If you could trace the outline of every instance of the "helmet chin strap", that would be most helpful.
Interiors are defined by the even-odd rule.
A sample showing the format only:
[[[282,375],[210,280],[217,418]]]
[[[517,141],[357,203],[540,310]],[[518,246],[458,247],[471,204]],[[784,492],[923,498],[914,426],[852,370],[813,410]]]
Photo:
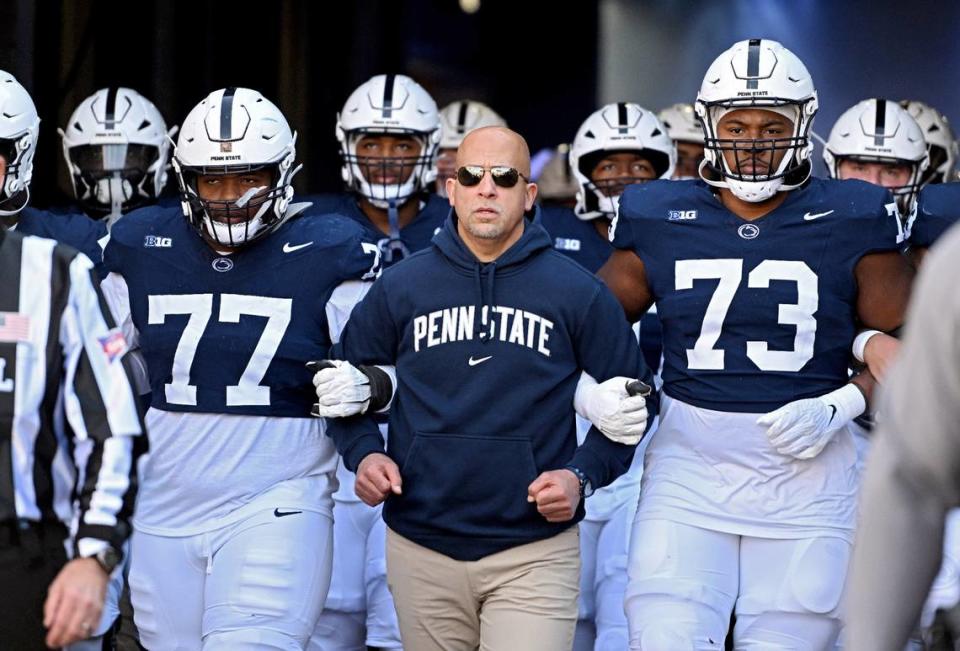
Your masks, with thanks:
[[[400,258],[406,257],[409,253],[400,236],[399,217],[399,213],[396,199],[392,199],[388,201],[387,211],[388,219],[388,237],[386,262],[393,262],[395,254],[399,254]]]

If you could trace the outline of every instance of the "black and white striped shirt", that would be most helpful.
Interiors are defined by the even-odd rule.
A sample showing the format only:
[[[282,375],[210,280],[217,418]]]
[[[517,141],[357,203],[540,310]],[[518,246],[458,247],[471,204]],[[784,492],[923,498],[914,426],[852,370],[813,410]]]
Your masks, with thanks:
[[[143,423],[131,382],[124,338],[114,323],[98,289],[92,263],[85,255],[51,240],[0,230],[0,523],[20,519],[39,522],[59,520],[72,529],[78,555],[90,556],[109,544],[119,548],[128,533],[137,485],[137,457],[146,447]]]

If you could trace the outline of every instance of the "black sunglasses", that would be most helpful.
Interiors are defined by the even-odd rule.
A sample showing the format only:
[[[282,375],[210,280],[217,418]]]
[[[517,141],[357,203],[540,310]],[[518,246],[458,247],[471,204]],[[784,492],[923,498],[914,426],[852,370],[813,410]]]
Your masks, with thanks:
[[[515,186],[520,178],[529,184],[529,179],[516,169],[508,166],[494,166],[489,169],[493,182],[498,186],[504,188],[511,188]],[[456,175],[459,183],[464,186],[471,187],[478,185],[481,181],[486,171],[485,167],[473,165],[467,165],[459,168]]]

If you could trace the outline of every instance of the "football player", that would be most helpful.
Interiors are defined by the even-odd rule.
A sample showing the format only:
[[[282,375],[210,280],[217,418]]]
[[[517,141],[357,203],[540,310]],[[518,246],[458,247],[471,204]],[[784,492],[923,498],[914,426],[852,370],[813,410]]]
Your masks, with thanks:
[[[677,103],[660,111],[658,117],[667,129],[668,134],[675,144],[677,149],[677,162],[673,178],[682,180],[698,178],[699,165],[704,158],[704,136],[703,129],[692,105],[685,103]]]
[[[152,452],[144,467],[131,547],[130,583],[136,622],[144,645],[151,649],[292,649],[305,647],[323,605],[332,569],[332,500],[337,454],[324,432],[324,421],[310,417],[311,377],[301,361],[329,349],[352,306],[378,272],[379,250],[355,222],[331,215],[321,219],[303,218],[305,204],[291,204],[296,139],[280,109],[255,90],[228,87],[209,94],[185,118],[172,159],[183,202],[180,207],[151,206],[134,211],[115,223],[104,256],[109,275],[102,286],[129,339],[146,360],[153,401],[147,414]]]
[[[347,189],[346,193],[310,197],[314,204],[310,212],[325,213],[335,212],[350,217],[371,231],[377,238],[385,267],[400,261],[412,252],[426,247],[449,212],[447,201],[431,192],[437,175],[436,158],[441,136],[440,120],[434,99],[416,82],[406,75],[376,75],[353,91],[338,116],[336,131],[342,159],[342,176]]]
[[[33,158],[36,150],[40,121],[35,105],[25,88],[10,74],[0,70],[0,157],[5,173],[5,180],[0,191],[0,219],[5,227],[26,234],[53,239],[78,249],[93,261],[99,273],[102,256],[101,240],[107,235],[106,227],[81,213],[57,214],[30,206],[30,184],[33,172]]]
[[[575,208],[546,207],[542,209],[543,223],[554,241],[554,247],[593,272],[600,268],[614,250],[606,234],[623,190],[629,185],[657,178],[671,179],[676,157],[675,148],[664,127],[653,113],[633,103],[621,102],[606,105],[589,116],[578,130],[570,151],[569,166],[578,189]],[[577,633],[574,649],[619,650],[627,647],[627,624],[622,605],[626,583],[627,539],[638,496],[643,454],[642,448],[634,457],[630,471],[605,488],[597,490],[586,503],[586,515],[580,526],[581,560],[581,579]],[[653,370],[659,367],[659,327],[654,316],[649,314],[640,321],[640,335],[647,363]],[[578,433],[582,441],[590,425],[586,419],[578,418]]]
[[[620,102],[606,105],[589,116],[579,128],[569,151],[569,166],[577,188],[576,203],[573,209],[551,206],[543,209],[543,224],[554,239],[555,247],[575,260],[593,273],[600,268],[613,251],[607,235],[609,224],[615,215],[620,197],[626,186],[659,178],[671,178],[676,160],[676,151],[664,127],[653,113],[633,103]]]
[[[904,108],[894,102],[880,98],[862,100],[843,113],[833,126],[823,152],[823,159],[831,176],[836,179],[858,179],[890,189],[894,194],[904,220],[911,213],[922,179],[929,165],[928,148],[920,127]]]
[[[802,61],[778,42],[756,39],[739,42],[719,56],[706,72],[695,106],[705,130],[705,156],[698,181],[651,182],[626,188],[610,232],[616,251],[600,272],[634,320],[656,301],[664,338],[663,405],[658,431],[647,448],[641,497],[632,533],[626,603],[632,650],[722,649],[732,610],[737,614],[733,640],[737,648],[794,649],[800,639],[808,650],[832,649],[840,627],[840,603],[854,527],[857,457],[848,424],[867,407],[859,384],[848,384],[847,365],[858,322],[882,331],[899,327],[909,292],[911,270],[899,252],[903,236],[897,208],[888,191],[865,183],[810,179],[810,129],[819,104],[813,82]]]
[[[152,102],[134,90],[121,87],[102,88],[82,101],[71,114],[65,129],[58,130],[62,139],[63,153],[77,203],[92,217],[105,220],[108,228],[124,213],[159,200],[167,182],[170,142],[178,127],[167,128],[164,119]]]
[[[448,201],[430,192],[437,175],[436,158],[440,139],[440,119],[434,99],[417,83],[405,75],[377,75],[357,88],[348,98],[338,118],[337,131],[343,162],[342,174],[349,191],[341,195],[320,197],[315,208],[322,212],[332,211],[347,215],[368,229],[380,249],[384,266],[391,265],[430,245],[431,239],[450,211]],[[340,487],[334,494],[334,572],[326,604],[308,648],[312,651],[356,651],[370,647],[399,650],[401,644],[391,595],[386,584],[384,547],[371,542],[383,538],[381,509],[365,506],[354,493],[355,475],[339,464],[337,472]],[[386,416],[378,416],[382,432],[386,436]]]
[[[456,172],[455,162],[457,149],[468,132],[474,129],[487,126],[507,126],[506,121],[490,107],[481,102],[473,100],[458,100],[444,107],[440,112],[442,134],[437,161],[436,193],[442,197],[446,197],[446,179],[453,178]]]

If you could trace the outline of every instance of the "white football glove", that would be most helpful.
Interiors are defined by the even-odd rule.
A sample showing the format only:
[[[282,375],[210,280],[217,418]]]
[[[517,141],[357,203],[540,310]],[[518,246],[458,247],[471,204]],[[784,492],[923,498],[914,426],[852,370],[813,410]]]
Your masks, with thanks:
[[[776,410],[760,416],[755,423],[768,428],[766,432],[771,444],[779,453],[799,459],[811,459],[819,455],[838,431],[866,410],[866,401],[861,391],[854,384],[848,384],[841,388],[817,398],[793,401]]]
[[[574,398],[574,406],[577,413],[595,425],[606,437],[615,442],[634,446],[643,438],[648,418],[645,396],[641,395],[630,396],[626,388],[627,384],[635,380],[625,377],[615,377],[599,384],[591,375],[582,372]]]
[[[319,417],[336,418],[366,413],[371,398],[370,379],[362,372],[348,362],[339,360],[329,360],[330,367],[323,368],[315,373],[313,380],[318,401],[313,408],[312,414]]]

